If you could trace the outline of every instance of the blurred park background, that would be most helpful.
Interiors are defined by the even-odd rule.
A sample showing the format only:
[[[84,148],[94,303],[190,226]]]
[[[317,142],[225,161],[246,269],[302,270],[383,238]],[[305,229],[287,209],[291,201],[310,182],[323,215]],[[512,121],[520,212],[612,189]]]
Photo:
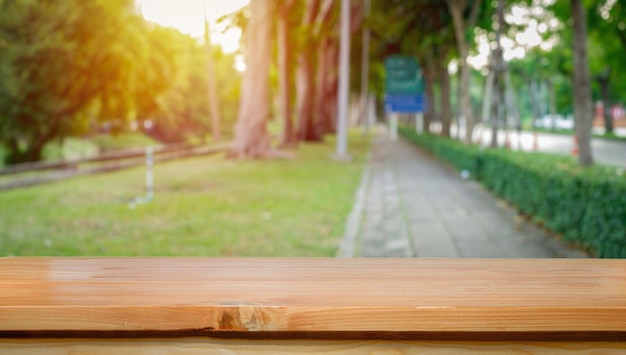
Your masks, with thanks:
[[[210,256],[335,256],[364,166],[375,125],[385,123],[385,58],[398,55],[415,57],[424,83],[424,109],[419,122],[412,114],[399,117],[404,129],[421,132],[411,140],[483,182],[524,211],[523,213],[599,256],[626,257],[626,0],[0,0],[0,255],[210,255]],[[145,201],[144,147],[155,151],[153,199]],[[349,20],[349,67],[340,67],[342,10]],[[349,101],[340,101],[341,70],[349,70]],[[350,163],[331,160],[347,137]],[[528,198],[527,191],[558,191],[531,195],[540,202],[518,200]],[[337,129],[345,122],[351,128],[349,134]]]

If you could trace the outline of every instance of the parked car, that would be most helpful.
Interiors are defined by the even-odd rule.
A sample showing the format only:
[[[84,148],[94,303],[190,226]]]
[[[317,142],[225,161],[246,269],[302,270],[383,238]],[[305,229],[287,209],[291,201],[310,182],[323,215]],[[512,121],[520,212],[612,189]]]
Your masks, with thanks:
[[[560,129],[567,129],[569,130],[574,129],[574,121],[571,117],[565,118],[560,115],[550,115],[548,114],[539,119],[535,120],[535,126],[539,128],[545,128],[549,129],[553,128]]]

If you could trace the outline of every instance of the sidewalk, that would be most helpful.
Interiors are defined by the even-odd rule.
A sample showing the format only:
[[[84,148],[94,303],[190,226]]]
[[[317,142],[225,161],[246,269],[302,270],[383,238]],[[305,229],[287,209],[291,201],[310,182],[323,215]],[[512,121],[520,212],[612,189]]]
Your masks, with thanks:
[[[374,138],[369,158],[352,212],[348,220],[338,257],[461,257],[484,258],[526,258],[587,257],[584,253],[570,249],[555,239],[547,236],[542,230],[519,219],[514,210],[496,198],[474,181],[461,179],[459,173],[402,139],[392,142],[383,133]]]

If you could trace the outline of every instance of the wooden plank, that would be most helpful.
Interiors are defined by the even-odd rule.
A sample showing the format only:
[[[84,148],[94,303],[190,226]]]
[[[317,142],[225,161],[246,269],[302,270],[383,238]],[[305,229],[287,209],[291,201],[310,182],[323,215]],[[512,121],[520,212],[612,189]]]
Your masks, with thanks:
[[[626,350],[626,344],[606,342],[572,342],[568,343],[536,342],[517,343],[453,342],[378,341],[266,340],[246,340],[236,339],[232,340],[185,338],[183,339],[86,339],[52,339],[36,340],[0,339],[0,355],[42,354],[53,355],[80,354],[84,355],[131,354],[135,355],[170,354],[184,355],[203,354],[234,354],[238,355],[259,354],[287,355],[292,354],[335,354],[350,355],[373,354],[398,354],[415,355],[434,354],[440,355],[451,354],[557,354],[568,355],[574,352],[578,355],[593,354],[623,354]]]
[[[493,332],[626,332],[626,261],[589,259],[378,259],[198,258],[0,258],[0,331],[175,331],[198,330],[216,332]]]

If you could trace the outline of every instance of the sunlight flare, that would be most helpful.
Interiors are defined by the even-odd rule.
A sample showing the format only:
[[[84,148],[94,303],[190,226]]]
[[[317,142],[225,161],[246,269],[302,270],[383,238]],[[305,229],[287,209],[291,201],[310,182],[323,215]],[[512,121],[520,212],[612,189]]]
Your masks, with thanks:
[[[217,19],[234,11],[248,4],[250,0],[231,0],[227,1],[217,0],[179,0],[175,2],[168,0],[137,0],[137,5],[145,19],[167,27],[173,27],[177,29],[181,32],[200,39],[204,33],[204,17],[203,12],[206,5],[206,15],[212,29],[211,37],[213,42],[221,46],[225,52],[235,52],[239,47],[239,43],[241,35],[241,31],[237,28],[230,29],[225,31],[225,27],[216,25]]]

